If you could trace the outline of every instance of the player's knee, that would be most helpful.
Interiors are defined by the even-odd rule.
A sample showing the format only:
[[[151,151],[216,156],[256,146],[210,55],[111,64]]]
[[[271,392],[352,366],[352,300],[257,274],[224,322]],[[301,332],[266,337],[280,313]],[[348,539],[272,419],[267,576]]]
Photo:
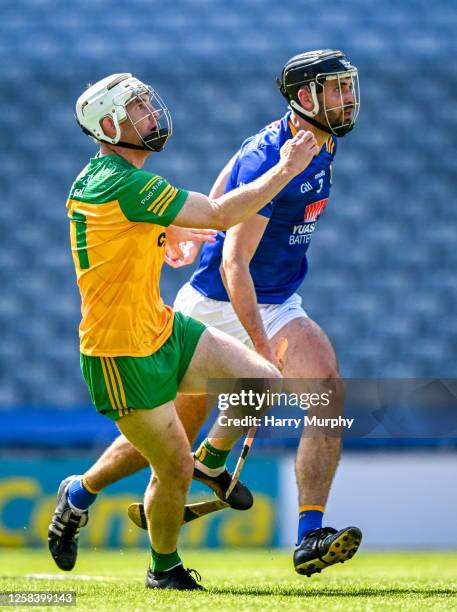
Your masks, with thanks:
[[[341,378],[337,365],[333,363],[329,363],[324,366],[323,371],[324,376],[322,377],[326,380],[331,381],[335,381],[335,383],[340,384]]]
[[[329,367],[327,371],[327,375],[321,379],[321,387],[331,391],[333,399],[331,406],[331,408],[335,416],[338,414],[342,414],[344,394],[344,385],[337,367]]]
[[[189,457],[185,460],[181,460],[177,468],[177,472],[178,476],[176,481],[176,485],[181,491],[185,492],[189,489],[193,476],[194,464],[192,456],[189,453]]]
[[[262,381],[257,391],[264,394],[267,390],[270,392],[270,396],[276,395],[282,392],[283,388],[283,377],[281,373],[275,366],[268,362],[266,362],[266,367],[264,372],[262,376]],[[268,400],[264,405],[263,410],[267,410],[271,408],[271,405]]]
[[[324,357],[315,361],[313,365],[313,372],[312,376],[307,376],[310,378],[315,378],[320,380],[325,383],[330,383],[334,380],[337,385],[341,379],[337,363],[334,359]]]
[[[181,452],[174,455],[167,464],[156,475],[163,485],[164,484],[176,489],[186,491],[189,487],[192,479],[194,466],[193,458],[190,452]]]
[[[328,363],[322,363],[317,369],[315,378],[319,380],[319,384],[327,388],[327,387],[332,388],[334,392],[341,393],[343,388],[343,383],[338,369],[336,364]]]
[[[184,453],[180,459],[179,466],[179,471],[181,475],[181,479],[182,483],[187,489],[191,482],[193,477],[194,467],[194,459],[192,453]]]

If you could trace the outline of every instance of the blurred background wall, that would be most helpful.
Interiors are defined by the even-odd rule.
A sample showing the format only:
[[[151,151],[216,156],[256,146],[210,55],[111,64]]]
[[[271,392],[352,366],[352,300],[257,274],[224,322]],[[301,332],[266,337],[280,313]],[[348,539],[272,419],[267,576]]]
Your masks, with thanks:
[[[97,450],[115,435],[113,426],[94,413],[80,375],[78,345],[79,300],[69,248],[65,201],[71,181],[97,150],[72,119],[75,100],[87,84],[111,73],[129,71],[158,90],[171,110],[175,131],[164,152],[149,159],[146,167],[184,188],[207,192],[218,172],[245,138],[284,113],[285,106],[274,81],[288,57],[307,49],[342,48],[360,69],[362,105],[357,129],[339,142],[331,199],[310,247],[310,273],[301,289],[306,311],[326,330],[335,345],[344,377],[455,377],[457,369],[457,249],[456,163],[455,159],[457,76],[454,64],[457,50],[457,7],[452,0],[362,0],[311,2],[300,0],[177,0],[169,3],[156,0],[60,0],[0,0],[0,120],[3,153],[0,174],[3,195],[0,210],[0,418],[0,450],[4,459],[0,474],[0,544],[12,544],[8,536],[22,534],[16,544],[36,543],[48,518],[40,496],[53,493],[67,469],[83,470]],[[397,469],[408,452],[447,457],[452,441],[443,446],[426,441],[421,446],[408,444],[397,458]],[[164,270],[162,289],[168,303],[191,271]],[[292,450],[261,444],[263,456],[279,475]],[[259,544],[288,543],[279,526],[276,535],[260,538]],[[269,489],[259,481],[258,488],[277,505],[279,486]],[[437,467],[438,489],[446,499],[449,483]],[[338,478],[346,478],[358,492],[344,461]],[[371,447],[357,444],[359,464]],[[389,477],[372,478],[389,493]],[[82,453],[65,464],[63,452]],[[376,457],[384,457],[385,444],[376,445]],[[386,517],[377,500],[371,510]],[[253,480],[263,471],[250,467]],[[145,475],[136,487],[135,494],[143,487]]]

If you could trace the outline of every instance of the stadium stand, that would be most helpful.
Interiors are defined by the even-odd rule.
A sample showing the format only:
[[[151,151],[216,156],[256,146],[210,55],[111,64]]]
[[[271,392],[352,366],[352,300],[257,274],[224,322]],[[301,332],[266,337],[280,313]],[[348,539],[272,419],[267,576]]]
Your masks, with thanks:
[[[341,142],[335,165],[333,194],[310,249],[311,271],[301,290],[307,312],[327,330],[336,347],[343,374],[348,377],[457,376],[456,316],[457,208],[454,204],[456,167],[455,156],[457,77],[448,67],[455,57],[457,13],[450,0],[409,0],[372,3],[368,12],[364,0],[328,0],[323,6],[302,1],[265,3],[260,0],[190,0],[170,3],[130,0],[127,11],[114,0],[78,0],[69,4],[47,0],[23,0],[18,4],[1,0],[0,122],[5,152],[0,169],[3,199],[0,209],[0,277],[1,281],[0,408],[19,406],[53,406],[64,409],[89,403],[80,375],[77,336],[79,304],[69,248],[65,201],[70,183],[96,148],[73,122],[73,104],[85,83],[113,72],[130,71],[154,85],[167,102],[174,120],[174,135],[164,153],[151,159],[148,166],[178,185],[207,192],[218,171],[246,137],[282,114],[284,106],[273,79],[286,59],[300,50],[325,47],[344,48],[361,73],[362,105],[359,123],[352,134]],[[163,294],[169,303],[188,272],[164,271]]]

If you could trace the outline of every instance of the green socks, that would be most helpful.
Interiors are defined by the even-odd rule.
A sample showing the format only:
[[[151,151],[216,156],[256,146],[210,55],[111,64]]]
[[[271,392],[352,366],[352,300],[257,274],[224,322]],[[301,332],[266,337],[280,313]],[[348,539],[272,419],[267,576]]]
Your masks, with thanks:
[[[178,553],[176,549],[173,553],[162,554],[157,552],[151,547],[151,570],[154,572],[166,571],[171,569],[183,563],[182,562]]]
[[[211,445],[207,438],[206,438],[195,453],[195,463],[197,468],[209,476],[218,476],[224,469],[226,460],[231,450],[219,450]]]

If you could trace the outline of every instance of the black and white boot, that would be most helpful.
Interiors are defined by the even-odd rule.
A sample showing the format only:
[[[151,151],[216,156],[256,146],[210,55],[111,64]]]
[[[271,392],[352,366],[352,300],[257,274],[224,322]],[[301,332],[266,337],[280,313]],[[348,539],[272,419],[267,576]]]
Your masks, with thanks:
[[[48,531],[48,544],[52,557],[59,568],[66,571],[70,571],[74,568],[77,558],[79,530],[87,524],[88,520],[88,510],[77,511],[69,504],[68,497],[68,488],[73,479],[81,477],[73,475],[68,477],[62,481],[59,487],[57,495],[57,503]]]

